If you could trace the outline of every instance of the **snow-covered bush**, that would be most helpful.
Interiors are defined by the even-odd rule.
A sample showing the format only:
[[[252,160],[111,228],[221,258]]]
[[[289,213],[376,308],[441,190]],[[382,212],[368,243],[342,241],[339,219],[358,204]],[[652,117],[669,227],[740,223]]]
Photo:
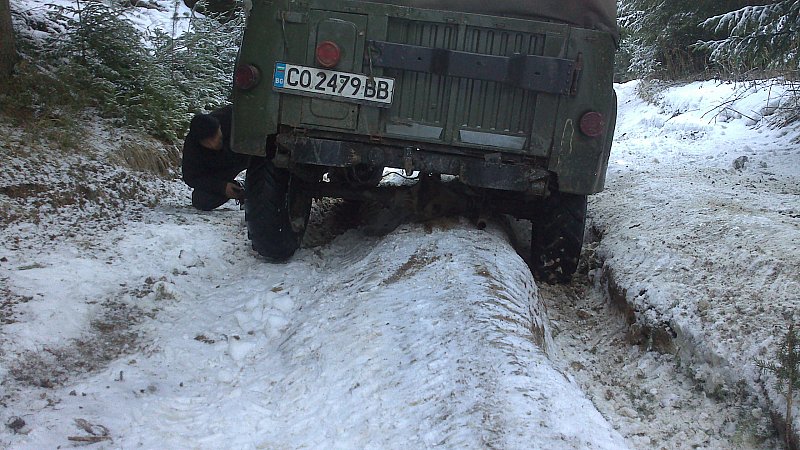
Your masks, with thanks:
[[[188,112],[213,109],[227,102],[232,88],[233,68],[244,28],[244,16],[242,8],[236,8],[232,14],[224,13],[220,15],[194,16],[189,30],[175,39],[163,32],[156,31],[151,38],[154,48],[154,57],[169,68],[172,83],[179,87],[183,95],[183,109]],[[201,7],[202,2],[195,7]]]
[[[56,19],[67,23],[65,34],[50,35],[50,50],[62,63],[55,66],[56,71],[66,79],[74,78],[75,82],[91,88],[85,90],[101,112],[108,116],[121,118],[125,124],[141,127],[160,137],[175,138],[175,123],[171,117],[179,105],[178,101],[179,91],[169,83],[169,74],[145,46],[146,36],[123,17],[123,8],[112,7],[98,1],[90,1],[77,7],[61,6],[55,10]]]
[[[193,113],[218,107],[227,102],[232,83],[233,67],[244,21],[241,7],[221,16],[192,16],[190,30],[177,36],[158,29],[145,31],[134,26],[132,7],[95,0],[55,6],[48,18],[51,31],[41,43],[26,47],[24,57],[28,64],[18,70],[19,74],[40,73],[52,82],[33,84],[10,95],[26,97],[24,102],[10,97],[0,98],[0,106],[11,105],[11,109],[28,108],[32,110],[78,110],[91,105],[106,117],[119,119],[120,123],[145,130],[154,136],[170,141],[181,138]],[[52,85],[60,85],[68,95],[54,96],[49,94]]]
[[[784,436],[786,440],[787,448],[792,448],[791,438],[793,431],[792,408],[795,392],[800,389],[800,334],[794,324],[790,324],[787,331],[772,360],[755,360],[757,366],[766,374],[774,376],[774,386],[777,391],[782,393],[786,402]]]
[[[620,25],[627,33],[621,44],[621,51],[630,56],[627,71],[631,78],[654,75],[671,78],[682,76],[688,73],[699,72],[704,68],[705,58],[690,49],[704,31],[699,25],[703,18],[699,7],[703,2],[684,0],[627,0],[618,2]]]
[[[744,23],[734,19],[743,15],[742,11],[755,12],[773,11],[774,15],[764,16],[765,23],[760,29],[752,28],[756,34],[777,31],[781,36],[773,36],[773,40],[792,39],[782,34],[796,26],[796,22],[789,24],[792,20],[790,3],[795,9],[799,0],[786,0],[775,2],[767,0],[723,0],[719,1],[701,0],[618,0],[619,20],[625,36],[621,44],[621,51],[629,62],[622,72],[631,78],[655,75],[660,77],[672,79],[704,73],[715,75],[729,68],[713,65],[724,53],[725,48],[735,51],[735,46],[728,45],[737,39],[730,37],[738,32],[733,29]],[[752,41],[754,53],[757,52],[757,44],[765,41],[760,37]],[[740,55],[748,59],[755,55]],[[781,18],[781,13],[790,15]]]

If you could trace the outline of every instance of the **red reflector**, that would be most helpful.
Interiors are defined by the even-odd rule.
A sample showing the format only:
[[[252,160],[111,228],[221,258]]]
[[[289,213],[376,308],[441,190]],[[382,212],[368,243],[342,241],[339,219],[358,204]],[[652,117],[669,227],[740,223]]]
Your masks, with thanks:
[[[584,114],[581,118],[579,123],[579,127],[582,133],[593,138],[601,136],[604,132],[605,126],[605,121],[602,115],[597,112],[591,111]]]
[[[255,67],[247,64],[242,64],[235,69],[234,76],[234,86],[239,89],[246,90],[253,88],[259,82],[260,74],[259,70]]]
[[[331,41],[323,41],[316,46],[316,58],[318,63],[325,68],[333,68],[339,63],[341,55],[340,49],[337,44]]]

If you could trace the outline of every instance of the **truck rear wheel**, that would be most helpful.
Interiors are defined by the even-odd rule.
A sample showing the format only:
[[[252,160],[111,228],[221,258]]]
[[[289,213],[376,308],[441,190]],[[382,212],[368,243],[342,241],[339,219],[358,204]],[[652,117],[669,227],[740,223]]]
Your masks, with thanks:
[[[577,269],[583,242],[587,205],[587,196],[554,192],[542,201],[538,217],[532,221],[531,256],[530,263],[533,274],[536,280],[552,284],[569,282]]]
[[[245,204],[245,218],[253,250],[271,262],[283,262],[292,256],[299,247],[305,232],[311,207],[311,199],[293,189],[292,177],[287,171],[277,168],[266,158],[252,157],[247,173],[245,184],[246,197]]]

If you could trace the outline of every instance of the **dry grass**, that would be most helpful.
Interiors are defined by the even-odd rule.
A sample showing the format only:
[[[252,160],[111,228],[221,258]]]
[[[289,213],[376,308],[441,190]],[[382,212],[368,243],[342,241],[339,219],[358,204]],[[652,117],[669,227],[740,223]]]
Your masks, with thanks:
[[[150,173],[162,177],[166,177],[178,166],[180,159],[180,152],[176,147],[169,148],[165,146],[159,146],[147,140],[131,142],[124,142],[116,149],[112,155],[112,159],[121,163],[131,169],[137,171]]]

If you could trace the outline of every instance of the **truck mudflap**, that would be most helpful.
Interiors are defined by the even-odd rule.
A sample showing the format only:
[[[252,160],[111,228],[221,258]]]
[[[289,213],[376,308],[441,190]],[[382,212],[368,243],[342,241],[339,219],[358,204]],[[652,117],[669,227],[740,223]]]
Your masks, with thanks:
[[[482,159],[474,157],[443,154],[414,147],[401,148],[355,142],[341,141],[286,134],[278,134],[277,139],[279,150],[274,160],[275,166],[288,167],[293,164],[307,164],[328,167],[349,167],[359,165],[402,168],[409,174],[414,171],[455,175],[459,177],[459,181],[469,186],[538,195],[545,195],[551,175],[547,170],[533,167],[528,164],[504,162],[500,159],[498,154],[490,154]]]

